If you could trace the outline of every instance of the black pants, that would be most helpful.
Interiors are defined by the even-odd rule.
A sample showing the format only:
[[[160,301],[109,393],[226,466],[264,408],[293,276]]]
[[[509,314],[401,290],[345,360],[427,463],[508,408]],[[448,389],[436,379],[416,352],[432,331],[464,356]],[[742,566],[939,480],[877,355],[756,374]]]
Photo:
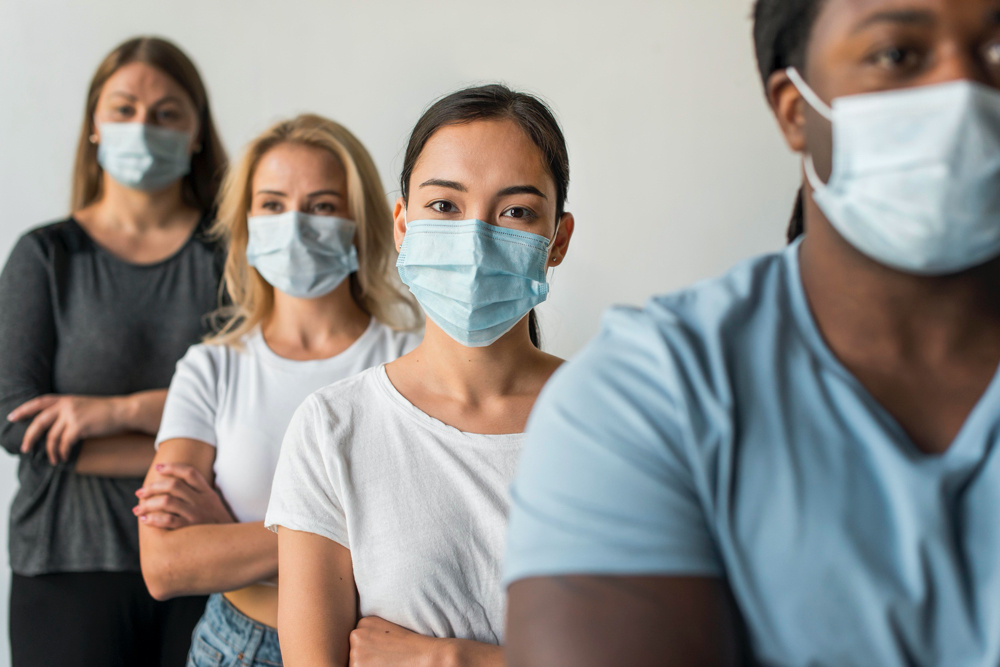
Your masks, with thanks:
[[[10,611],[10,635],[13,667],[183,667],[189,649],[192,631],[203,613],[207,597],[187,597],[158,603],[149,594],[139,573],[92,572],[41,575],[32,577],[12,575]]]

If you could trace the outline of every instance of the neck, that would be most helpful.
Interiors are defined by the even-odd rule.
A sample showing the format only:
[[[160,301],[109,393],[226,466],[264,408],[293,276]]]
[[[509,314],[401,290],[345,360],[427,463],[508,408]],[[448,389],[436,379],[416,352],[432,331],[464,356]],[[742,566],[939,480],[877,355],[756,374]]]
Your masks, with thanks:
[[[489,346],[476,348],[461,345],[428,319],[422,344],[412,353],[415,362],[423,367],[420,381],[434,393],[449,396],[456,400],[470,404],[478,404],[484,397],[520,393],[525,370],[542,362],[548,356],[535,348],[530,339],[526,316],[509,332]]]
[[[152,193],[124,187],[104,172],[102,184],[102,197],[95,206],[96,220],[106,225],[142,232],[150,229],[167,227],[179,221],[188,222],[191,210],[183,200],[183,181],[179,180],[166,188]]]
[[[839,235],[812,199],[807,187],[805,206],[807,234],[799,251],[802,279],[809,302],[822,333],[835,352],[848,351],[852,354],[867,354],[912,361],[938,360],[968,351],[985,344],[992,350],[1000,338],[1000,301],[996,297],[1000,288],[1000,259],[955,275],[932,277],[912,275],[883,266],[859,252]]]
[[[307,352],[322,350],[346,337],[353,341],[367,328],[371,318],[356,303],[350,292],[350,279],[348,278],[329,294],[313,299],[296,298],[275,290],[273,310],[261,328],[266,340],[272,344],[281,342],[282,346],[295,348]]]

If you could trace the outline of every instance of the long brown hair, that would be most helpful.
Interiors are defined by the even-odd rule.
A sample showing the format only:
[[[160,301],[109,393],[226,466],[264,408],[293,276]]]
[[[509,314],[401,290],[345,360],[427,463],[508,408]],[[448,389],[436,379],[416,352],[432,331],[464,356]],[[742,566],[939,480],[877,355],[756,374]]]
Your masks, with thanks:
[[[197,141],[201,149],[192,156],[190,173],[184,177],[183,194],[186,203],[205,213],[212,210],[228,160],[214,124],[205,87],[196,67],[184,52],[171,42],[157,37],[136,37],[121,44],[108,54],[99,65],[91,81],[86,99],[85,114],[79,139],[72,182],[71,211],[81,210],[101,197],[102,171],[97,159],[97,145],[90,140],[95,131],[94,118],[97,103],[104,84],[121,67],[134,62],[145,63],[165,73],[177,82],[190,97],[197,111],[200,129]]]
[[[358,254],[359,270],[350,276],[351,293],[358,306],[377,320],[397,330],[415,329],[422,321],[419,309],[403,288],[395,268],[396,253],[392,236],[392,217],[376,166],[367,150],[351,132],[336,122],[313,114],[304,114],[273,125],[250,143],[228,172],[222,187],[217,218],[211,233],[227,245],[224,286],[232,304],[217,312],[217,321],[224,323],[218,332],[207,339],[207,343],[239,345],[242,337],[268,318],[273,310],[274,288],[247,262],[248,222],[254,173],[260,161],[267,152],[283,143],[294,143],[326,150],[338,158],[347,175],[347,205],[357,229],[355,240]]]

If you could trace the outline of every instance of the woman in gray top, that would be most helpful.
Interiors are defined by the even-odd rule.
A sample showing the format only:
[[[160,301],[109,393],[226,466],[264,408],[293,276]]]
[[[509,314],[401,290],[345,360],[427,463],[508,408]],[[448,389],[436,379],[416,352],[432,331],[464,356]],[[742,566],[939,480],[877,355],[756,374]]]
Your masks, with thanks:
[[[207,317],[218,301],[221,255],[205,232],[226,158],[212,121],[205,89],[194,65],[176,46],[160,39],[140,38],[124,42],[104,59],[91,82],[73,179],[72,217],[28,232],[18,241],[0,277],[0,408],[8,417],[0,423],[0,444],[19,457],[19,487],[10,515],[11,641],[14,667],[49,665],[183,665],[192,629],[204,607],[204,598],[183,598],[158,603],[149,596],[140,573],[135,496],[153,456],[153,443],[175,362],[207,332]]]

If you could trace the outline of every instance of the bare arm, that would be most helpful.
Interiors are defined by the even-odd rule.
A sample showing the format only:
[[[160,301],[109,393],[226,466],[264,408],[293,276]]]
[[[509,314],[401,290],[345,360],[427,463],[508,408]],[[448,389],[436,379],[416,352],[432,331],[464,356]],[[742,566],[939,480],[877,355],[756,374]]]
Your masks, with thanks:
[[[504,667],[503,649],[499,646],[467,640],[424,636],[378,617],[365,617],[360,620],[357,627],[350,635],[350,667],[423,667],[427,665],[438,667]]]
[[[278,629],[284,664],[288,667],[345,667],[348,663],[351,633],[357,621],[356,612],[357,599],[350,551],[326,537],[279,527],[278,531],[280,576],[278,620]]]
[[[506,645],[508,664],[512,667],[581,667],[617,665],[658,667],[664,665],[719,667],[739,665],[738,618],[725,586],[718,579],[689,577],[661,577],[565,576],[527,579],[515,582],[509,589]]]
[[[125,434],[91,438],[83,441],[74,469],[77,474],[96,476],[130,478],[145,477],[154,457],[154,436],[138,433],[123,433]]]
[[[151,518],[139,525],[141,567],[146,584],[154,598],[162,600],[182,595],[203,594],[233,590],[276,576],[278,567],[277,537],[262,526],[264,522],[244,523],[228,523],[212,522],[172,529],[156,526],[157,521]],[[215,448],[203,442],[187,439],[173,439],[162,443],[147,476],[144,489],[156,485],[177,484],[177,478],[160,473],[156,467],[161,464],[184,464],[195,469],[207,480],[212,480]],[[178,502],[175,497],[163,494],[147,501],[157,513],[168,514],[176,509],[168,504]]]
[[[158,430],[167,390],[150,390],[125,396],[99,397],[46,394],[25,402],[10,413],[8,420],[12,422],[31,420],[24,433],[21,443],[21,453],[27,453],[37,444],[43,442],[52,465],[69,460],[73,447],[81,447],[75,467],[77,474],[119,477],[140,477],[145,475],[153,458],[153,437]]]

